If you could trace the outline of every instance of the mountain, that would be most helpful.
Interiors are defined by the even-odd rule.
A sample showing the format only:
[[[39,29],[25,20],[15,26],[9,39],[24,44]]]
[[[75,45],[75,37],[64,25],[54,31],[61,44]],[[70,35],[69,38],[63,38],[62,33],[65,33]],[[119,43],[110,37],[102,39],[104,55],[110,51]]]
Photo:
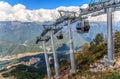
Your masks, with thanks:
[[[38,49],[40,51],[41,49],[37,46],[39,45],[35,45],[34,41],[35,42],[36,35],[37,37],[40,33],[41,28],[42,30],[41,23],[30,22],[26,22],[12,21],[2,21],[4,22],[0,22],[0,51],[1,51],[0,55],[9,55],[14,54],[28,52],[32,52],[33,50],[33,52],[37,51],[38,53]],[[27,45],[28,43],[32,45]],[[32,44],[31,42],[32,40]]]
[[[65,79],[69,79],[67,78],[73,79],[77,78],[80,79],[84,77],[85,79],[91,76],[91,78],[95,78],[100,79],[104,78],[106,79],[110,79],[110,77],[107,75],[111,75],[111,78],[111,79],[115,78],[116,79],[120,76],[119,71],[119,61],[115,61],[115,65],[114,65],[111,70],[111,67],[104,67],[103,60],[103,56],[107,54],[107,42],[105,41],[98,42],[100,43],[96,45],[95,43],[92,43],[96,41],[92,41],[92,42],[89,48],[87,47],[86,49],[88,50],[82,50],[81,52],[77,52],[75,53],[76,65],[77,72],[73,75],[69,74],[70,68],[69,54],[65,53],[58,53],[58,57],[60,70],[60,78]],[[43,54],[39,54],[28,56],[24,56],[20,58],[12,60],[1,62],[1,64],[0,64],[2,68],[1,68],[0,72],[2,72],[2,76],[6,78],[14,79],[16,77],[20,79],[26,79],[30,77],[31,79],[35,79],[40,78],[40,79],[47,78],[46,66],[45,61],[44,54],[42,53]],[[120,45],[119,41],[120,37],[120,33],[118,30],[115,34],[115,52],[116,50],[115,57],[116,55],[115,59],[119,60],[119,53]],[[54,66],[52,54],[53,53],[49,54],[48,55],[50,63],[51,73],[53,77],[54,75]],[[57,50],[67,50],[64,48],[61,47],[68,47],[68,46],[64,44]],[[108,72],[112,71],[111,72],[111,73]],[[12,77],[12,78],[9,77],[13,76]],[[18,75],[21,74],[23,75]],[[114,76],[113,74],[114,72]],[[102,74],[99,74],[100,73]]]
[[[4,40],[12,42],[16,44],[20,44],[25,42],[26,40],[35,38],[36,35],[39,35],[40,31],[42,28],[40,23],[30,22],[26,22],[12,21],[2,21],[4,22],[0,22],[0,40]]]
[[[43,51],[41,47],[38,47],[42,45],[41,43],[37,45],[35,44],[36,36],[40,36],[39,35],[43,28],[41,26],[42,23],[36,22],[27,22],[11,21],[1,21],[0,24],[0,56],[3,56],[7,55],[23,53],[28,52],[38,52]],[[107,29],[106,25],[107,26],[106,22],[92,22],[90,23],[91,27],[89,32],[84,34],[80,34],[76,32],[76,27],[74,23],[72,26],[72,31],[74,43],[74,47],[77,48],[81,48],[81,46],[85,43],[92,41],[92,40],[95,36],[97,33],[101,33],[101,31],[104,35],[105,37],[107,34]],[[69,46],[68,29],[69,28],[65,27],[64,26],[63,33],[67,31],[66,35],[65,33],[64,35],[64,39],[62,40],[57,40],[56,36],[55,39],[55,45],[56,49],[60,49],[58,47],[62,47],[60,48],[61,51],[63,47],[64,49],[64,45],[65,45]],[[119,30],[120,30],[120,26],[119,28],[120,22],[117,22],[113,24],[114,28],[113,26],[114,31]],[[47,44],[47,46],[50,50],[51,48],[50,41]],[[45,23],[47,23],[46,21]]]

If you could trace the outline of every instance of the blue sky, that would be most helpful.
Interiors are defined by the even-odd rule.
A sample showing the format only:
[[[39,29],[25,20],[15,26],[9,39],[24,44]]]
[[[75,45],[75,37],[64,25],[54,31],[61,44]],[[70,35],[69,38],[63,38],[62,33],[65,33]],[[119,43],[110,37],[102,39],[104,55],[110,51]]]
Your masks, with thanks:
[[[3,1],[10,3],[8,4],[14,5],[20,3],[18,4],[22,4],[25,5],[27,9],[38,9],[42,8],[47,9],[52,9],[56,8],[60,6],[80,6],[87,3],[90,3],[90,0],[0,0]]]

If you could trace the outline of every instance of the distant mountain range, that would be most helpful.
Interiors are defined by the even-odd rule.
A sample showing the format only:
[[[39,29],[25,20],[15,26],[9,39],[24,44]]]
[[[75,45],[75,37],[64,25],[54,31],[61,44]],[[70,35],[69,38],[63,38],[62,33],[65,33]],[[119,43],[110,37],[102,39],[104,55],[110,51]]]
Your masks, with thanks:
[[[27,40],[32,39],[36,37],[36,35],[39,35],[40,31],[42,28],[40,23],[30,22],[25,22],[11,21],[2,21],[4,22],[0,22],[0,40],[3,40],[11,42],[16,44],[20,44],[25,42]]]
[[[36,52],[43,51],[41,47],[39,47],[41,44],[36,45],[35,42],[36,36],[39,36],[41,30],[43,29],[41,25],[42,23],[31,22],[27,22],[11,21],[3,21],[1,22],[0,23],[0,55],[3,56],[8,55],[21,53],[28,52]],[[77,48],[81,48],[81,47],[85,42],[89,42],[94,38],[97,33],[101,33],[102,32],[105,36],[107,35],[107,31],[106,22],[91,22],[91,27],[89,33],[83,34],[78,34],[76,31],[76,27],[74,23],[72,29],[73,33],[74,47]],[[56,48],[57,49],[61,50],[62,46],[66,45],[64,44],[68,45],[64,47],[68,47],[69,45],[68,36],[67,32],[64,36],[65,36],[63,40],[56,40],[55,38],[55,42]],[[114,28],[113,26],[114,31],[116,30],[120,30],[120,22],[117,22],[113,24]],[[47,47],[51,48],[50,42],[49,41]],[[67,28],[64,28],[63,32],[67,31]]]

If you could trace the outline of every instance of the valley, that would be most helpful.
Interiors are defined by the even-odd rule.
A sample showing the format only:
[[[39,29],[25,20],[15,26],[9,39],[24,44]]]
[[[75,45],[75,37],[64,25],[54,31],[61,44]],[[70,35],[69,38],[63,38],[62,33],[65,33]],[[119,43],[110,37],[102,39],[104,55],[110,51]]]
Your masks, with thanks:
[[[46,67],[44,55],[42,47],[42,43],[39,43],[37,46],[35,43],[36,37],[39,36],[40,32],[40,31],[42,28],[42,27],[40,23],[24,22],[19,22],[17,21],[13,22],[7,21],[9,22],[0,22],[0,45],[0,71],[2,75],[4,77],[3,79],[8,77],[9,78],[13,79],[14,77],[12,76],[16,76],[23,77],[17,74],[19,74],[18,71],[20,71],[20,73],[25,74],[25,77],[27,77],[27,74],[36,74],[36,75],[41,77],[41,79],[44,78],[46,78]],[[100,48],[102,47],[98,45],[98,49],[95,49],[94,46],[96,45],[92,44],[93,46],[89,52],[86,56],[79,51],[85,52],[86,47],[84,47],[86,43],[91,44],[91,43],[98,33],[103,33],[104,40],[106,40],[106,36],[107,32],[106,23],[104,22],[99,22],[97,23],[91,22],[91,27],[89,33],[83,34],[78,34],[76,31],[76,26],[73,25],[72,30],[73,28],[73,33],[74,39],[73,37],[74,42],[74,46],[76,54],[75,54],[76,56],[78,73],[79,73],[79,68],[83,67],[84,65],[85,69],[89,69],[88,68],[85,64],[85,63],[90,64],[90,63],[95,61],[101,57],[106,53],[105,50],[101,51],[98,50],[103,50]],[[69,69],[70,67],[69,50],[69,45],[68,36],[69,35],[65,34],[63,40],[57,40],[55,36],[55,43],[56,51],[58,55],[58,59],[60,64],[60,69],[61,71],[65,70],[65,72],[64,73],[60,73],[62,74],[67,73],[63,76],[70,76],[72,75],[67,74]],[[47,44],[47,51],[49,58],[50,65],[51,69],[53,70],[54,64],[52,52],[50,42],[50,40]],[[113,28],[115,34],[115,32],[120,30],[119,26],[119,22],[116,22]],[[64,28],[63,32],[66,32],[67,28]],[[99,54],[97,51],[101,52],[103,54]],[[93,59],[92,59],[88,57],[93,56]],[[54,74],[54,71],[51,73]],[[83,64],[80,66],[78,65]],[[102,44],[103,46],[105,45],[103,44]],[[76,77],[77,75],[77,74],[75,75]],[[74,76],[71,77],[75,78],[74,77]],[[7,26],[8,25],[10,26]],[[95,53],[96,52],[98,53]],[[82,56],[84,57],[81,57]]]

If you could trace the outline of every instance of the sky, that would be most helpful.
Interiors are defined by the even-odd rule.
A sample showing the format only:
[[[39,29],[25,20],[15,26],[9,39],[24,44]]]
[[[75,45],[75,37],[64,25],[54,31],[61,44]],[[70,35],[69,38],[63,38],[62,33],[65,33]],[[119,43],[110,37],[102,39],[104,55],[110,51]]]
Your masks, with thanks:
[[[45,0],[41,1],[35,0],[28,0],[30,1],[26,0],[3,0],[3,1],[1,0],[0,3],[0,21],[20,21],[27,22],[25,21],[30,22],[35,22],[33,21],[37,22],[52,21],[54,19],[58,18],[59,15],[58,10],[66,10],[79,12],[80,5],[79,7],[76,2],[75,1],[71,1],[69,0],[69,3],[68,0],[64,0],[64,2],[61,1],[63,0],[53,0],[49,1]],[[84,5],[80,4],[84,7],[89,6],[86,4]],[[76,4],[74,4],[75,2]]]
[[[59,19],[59,15],[58,10],[73,11],[79,13],[80,13],[80,8],[87,8],[89,3],[90,3],[90,0],[0,0],[0,21],[14,21],[31,22],[40,22],[51,21],[55,21],[58,17]],[[88,18],[89,20],[94,21],[106,21],[106,15],[102,15],[100,16],[94,17],[90,17],[90,19]],[[114,13],[114,16],[115,20],[120,20],[120,17],[117,17],[120,15],[120,11],[118,11],[118,13],[117,11],[115,15]]]
[[[10,3],[9,4],[13,6],[14,5],[18,4],[18,3],[26,6],[27,9],[32,9],[30,10],[43,8],[46,9],[52,9],[56,8],[60,6],[81,6],[81,5],[90,3],[90,0],[0,0],[3,1]]]

